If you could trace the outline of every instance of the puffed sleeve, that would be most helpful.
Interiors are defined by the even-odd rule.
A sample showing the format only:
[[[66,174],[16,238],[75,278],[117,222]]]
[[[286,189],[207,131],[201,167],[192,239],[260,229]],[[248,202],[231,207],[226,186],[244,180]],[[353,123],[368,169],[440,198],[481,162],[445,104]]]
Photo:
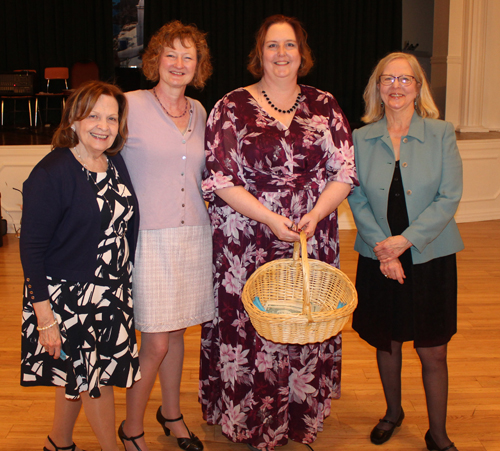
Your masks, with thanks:
[[[20,246],[20,253],[25,279],[25,284],[28,289],[28,299],[34,303],[49,299],[48,286],[44,264],[46,253],[52,241],[61,217],[61,204],[60,191],[54,178],[44,168],[35,167],[23,185],[23,209],[21,225]]]
[[[202,188],[203,196],[206,201],[213,201],[215,197],[214,191],[229,187],[245,185],[243,181],[239,176],[238,156],[240,152],[239,150],[236,127],[234,109],[236,105],[231,101],[229,96],[227,95],[218,101],[211,112],[207,121],[205,137],[206,168],[203,175]]]
[[[329,147],[329,157],[326,165],[328,176],[328,181],[335,181],[345,183],[351,185],[351,194],[354,187],[359,185],[358,179],[356,171],[354,149],[350,126],[342,110],[334,97],[328,94],[329,102],[331,110],[329,124],[330,131],[332,139],[332,146]]]
[[[419,252],[422,252],[428,244],[434,240],[445,228],[453,218],[458,208],[462,196],[463,186],[463,171],[462,162],[456,141],[455,129],[451,123],[447,122],[443,136],[440,152],[442,156],[442,167],[441,180],[433,201],[418,216],[402,234],[407,239],[416,247]]]

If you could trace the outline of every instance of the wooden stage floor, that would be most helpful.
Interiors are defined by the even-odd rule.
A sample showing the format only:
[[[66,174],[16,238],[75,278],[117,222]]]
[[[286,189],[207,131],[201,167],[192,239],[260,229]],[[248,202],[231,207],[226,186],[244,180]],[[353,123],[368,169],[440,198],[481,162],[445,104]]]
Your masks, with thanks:
[[[500,451],[500,221],[458,224],[467,248],[458,254],[459,286],[459,307],[458,332],[449,344],[449,363],[450,385],[448,415],[448,433],[460,451]],[[332,414],[325,422],[323,431],[312,446],[315,451],[333,451],[337,450],[376,451],[389,450],[422,451],[426,449],[423,438],[428,426],[419,359],[410,343],[404,346],[403,379],[403,402],[406,418],[389,442],[380,446],[371,445],[368,437],[370,430],[384,414],[385,403],[376,366],[374,349],[361,340],[348,324],[343,333],[342,398],[332,402]],[[7,235],[0,250],[0,307],[2,311],[0,333],[0,450],[22,451],[42,449],[44,438],[51,426],[53,406],[53,389],[48,387],[23,388],[19,384],[21,301],[23,276],[20,264],[17,239],[12,235]],[[182,406],[187,425],[204,441],[206,451],[245,451],[247,446],[232,443],[222,436],[220,427],[207,426],[202,420],[200,407],[197,401],[200,327],[188,328],[186,335],[186,354],[182,386]],[[155,412],[161,400],[159,387],[156,383],[148,406],[145,430],[150,450],[178,450],[175,438],[164,436],[155,419]],[[357,255],[352,249],[355,231],[341,231],[341,268],[354,280]],[[82,410],[76,426],[74,440],[87,451],[100,449]],[[125,389],[116,389],[116,426],[125,417]],[[307,451],[304,445],[291,442],[279,450],[288,451]]]

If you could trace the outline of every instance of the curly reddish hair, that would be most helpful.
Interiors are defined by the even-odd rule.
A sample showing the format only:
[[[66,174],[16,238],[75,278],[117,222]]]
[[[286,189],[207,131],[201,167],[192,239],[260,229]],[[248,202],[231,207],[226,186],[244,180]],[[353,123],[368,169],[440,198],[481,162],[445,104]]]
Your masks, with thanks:
[[[255,78],[260,78],[264,75],[263,64],[263,50],[268,29],[275,24],[287,23],[293,28],[301,57],[301,63],[298,72],[299,77],[307,75],[313,66],[314,63],[311,50],[307,42],[307,34],[301,23],[295,18],[278,14],[269,17],[263,22],[256,34],[256,40],[255,45],[249,56],[249,63],[247,68]]]
[[[210,53],[206,39],[206,34],[198,29],[195,24],[185,25],[181,21],[176,20],[168,23],[161,27],[152,37],[142,58],[143,65],[142,69],[145,76],[149,81],[156,82],[159,80],[159,66],[161,57],[165,47],[173,48],[175,40],[179,39],[183,46],[187,47],[194,45],[196,49],[197,57],[197,64],[195,74],[192,81],[189,84],[199,89],[203,88],[207,80],[212,73],[212,65],[210,59]]]

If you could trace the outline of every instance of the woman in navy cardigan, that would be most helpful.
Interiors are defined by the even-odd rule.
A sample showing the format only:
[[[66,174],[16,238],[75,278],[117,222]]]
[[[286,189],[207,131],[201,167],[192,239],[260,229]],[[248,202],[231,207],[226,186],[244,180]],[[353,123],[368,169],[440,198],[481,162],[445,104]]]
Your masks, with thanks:
[[[462,193],[462,165],[452,124],[437,119],[439,114],[433,100],[423,71],[414,56],[402,53],[393,53],[382,59],[372,74],[364,95],[366,107],[363,121],[369,125],[353,132],[356,162],[360,184],[348,198],[358,230],[355,247],[359,254],[356,285],[360,302],[353,318],[353,327],[368,343],[377,348],[377,360],[387,405],[386,413],[372,431],[370,437],[373,444],[381,444],[389,440],[395,428],[400,426],[404,418],[401,397],[402,342],[413,341],[422,364],[422,372],[430,426],[425,438],[428,450],[457,450],[446,433],[448,379],[446,355],[448,342],[457,330],[457,274],[455,253],[464,248],[454,218]]]
[[[56,387],[56,400],[53,426],[44,446],[44,451],[77,450],[72,438],[73,428],[82,405],[103,450],[118,450],[115,433],[113,386],[128,387],[140,377],[131,295],[131,272],[139,224],[138,204],[124,161],[118,153],[127,138],[127,103],[124,95],[117,87],[101,82],[89,82],[78,89],[68,98],[61,123],[53,138],[53,150],[36,165],[23,187],[23,210],[20,248],[25,280],[23,310],[21,383],[25,386],[47,385]]]

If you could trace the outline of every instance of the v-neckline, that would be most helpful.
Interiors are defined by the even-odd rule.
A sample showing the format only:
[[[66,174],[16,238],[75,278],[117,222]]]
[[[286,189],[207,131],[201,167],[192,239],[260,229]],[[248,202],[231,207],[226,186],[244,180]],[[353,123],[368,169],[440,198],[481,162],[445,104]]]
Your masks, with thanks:
[[[244,88],[241,88],[246,91],[248,95],[262,112],[270,119],[281,124],[285,131],[288,131],[294,121],[296,114],[298,110],[298,106],[293,112],[293,115],[291,119],[289,124],[287,125],[283,123],[278,119],[273,116],[270,115],[260,104],[257,100],[248,89]],[[299,97],[302,97],[303,93],[301,88],[301,96]]]

